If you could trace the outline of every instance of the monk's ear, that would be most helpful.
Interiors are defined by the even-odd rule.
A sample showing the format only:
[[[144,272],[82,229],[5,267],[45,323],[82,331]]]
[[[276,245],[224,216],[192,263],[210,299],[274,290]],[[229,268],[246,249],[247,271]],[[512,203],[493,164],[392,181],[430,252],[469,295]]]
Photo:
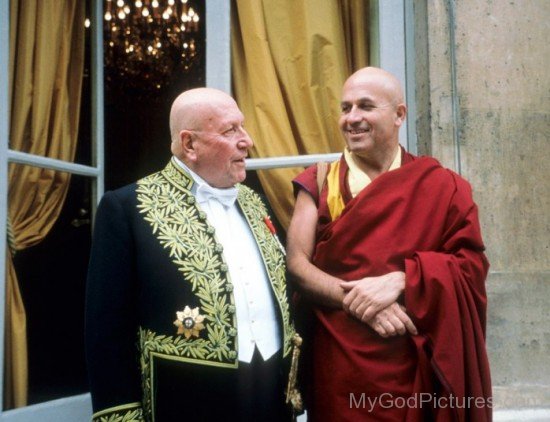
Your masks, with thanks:
[[[406,117],[407,112],[407,108],[405,104],[401,103],[397,105],[396,110],[396,125],[400,127],[404,122]]]
[[[192,132],[188,130],[182,130],[179,134],[179,146],[183,156],[188,160],[195,161],[197,156],[195,147],[196,145],[196,139]]]

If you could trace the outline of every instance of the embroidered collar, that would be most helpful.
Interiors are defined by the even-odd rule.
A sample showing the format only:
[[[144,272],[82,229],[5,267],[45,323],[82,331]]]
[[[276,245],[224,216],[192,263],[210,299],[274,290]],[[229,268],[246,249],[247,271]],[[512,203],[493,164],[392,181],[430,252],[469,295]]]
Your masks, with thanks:
[[[213,187],[196,173],[189,168],[186,164],[174,156],[172,161],[189,175],[193,181],[192,191],[199,203],[205,203],[211,200],[216,200],[227,208],[233,206],[238,196],[238,188],[235,186],[230,188],[222,189]]]

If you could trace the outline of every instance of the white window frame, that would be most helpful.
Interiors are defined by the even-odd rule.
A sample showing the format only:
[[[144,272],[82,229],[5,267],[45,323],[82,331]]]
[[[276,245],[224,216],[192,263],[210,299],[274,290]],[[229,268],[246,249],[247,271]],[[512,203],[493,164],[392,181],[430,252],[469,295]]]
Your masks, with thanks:
[[[16,151],[9,148],[10,100],[8,96],[9,88],[9,54],[10,0],[0,0],[0,45],[4,46],[0,51],[0,233],[6,233],[6,223],[8,212],[8,165],[14,163],[62,171],[91,178],[94,203],[102,196],[104,188],[104,157],[103,82],[102,0],[92,0],[92,20],[95,24],[92,28],[92,113],[92,146],[93,166],[82,165]],[[41,422],[76,421],[89,420],[92,414],[90,395],[86,394],[63,398],[7,411],[3,411],[3,375],[4,367],[2,363],[0,370],[0,421],[21,422],[40,419]],[[6,280],[6,241],[1,241],[0,246],[0,279]],[[4,319],[6,292],[5,286],[0,292],[0,329],[3,334],[5,328]],[[0,342],[0,362],[4,362],[4,342]]]
[[[404,88],[405,99],[408,109],[406,123],[400,128],[400,144],[410,152],[416,155],[417,151],[416,122],[415,71],[414,26],[414,6],[412,1],[402,0],[379,0],[371,2],[371,12],[373,20],[370,30],[371,40],[371,62],[373,66],[378,66],[394,74],[402,84]]]

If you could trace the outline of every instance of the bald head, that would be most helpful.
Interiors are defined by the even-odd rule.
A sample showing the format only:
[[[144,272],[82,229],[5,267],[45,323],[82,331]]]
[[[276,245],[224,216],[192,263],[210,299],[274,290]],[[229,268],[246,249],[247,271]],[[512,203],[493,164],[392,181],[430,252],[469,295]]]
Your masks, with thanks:
[[[211,113],[213,109],[227,106],[236,107],[236,103],[233,98],[223,91],[211,88],[196,88],[181,93],[174,101],[171,108],[170,117],[170,129],[172,142],[179,140],[179,134],[182,130],[186,129],[201,130],[204,124],[204,121]]]
[[[188,166],[193,171],[213,187],[222,188],[227,188],[243,181],[246,176],[246,158],[253,142],[244,128],[244,116],[234,99],[223,91],[210,88],[198,88],[183,92],[175,100],[170,111],[171,148],[172,154]]]
[[[397,153],[399,142],[399,130],[405,120],[406,112],[401,84],[394,75],[384,70],[373,67],[367,67],[357,71],[348,78],[343,86],[341,104],[341,114],[339,120],[339,126],[346,140],[347,148],[356,158],[362,162],[364,169],[371,178],[388,169]]]
[[[366,67],[357,71],[347,79],[344,85],[344,90],[359,85],[369,84],[378,86],[384,93],[389,103],[395,105],[404,103],[404,96],[400,81],[391,73],[382,69],[374,67]]]

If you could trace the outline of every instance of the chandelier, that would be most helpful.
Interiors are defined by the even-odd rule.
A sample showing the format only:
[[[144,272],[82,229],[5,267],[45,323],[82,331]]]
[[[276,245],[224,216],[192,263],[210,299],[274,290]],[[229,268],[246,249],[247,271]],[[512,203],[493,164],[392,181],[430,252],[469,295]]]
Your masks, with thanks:
[[[167,85],[175,71],[185,72],[191,67],[198,54],[197,44],[194,37],[198,34],[200,17],[193,7],[188,4],[188,0],[105,0],[104,29],[104,49],[107,81],[121,88],[136,89],[140,91],[157,91]]]

